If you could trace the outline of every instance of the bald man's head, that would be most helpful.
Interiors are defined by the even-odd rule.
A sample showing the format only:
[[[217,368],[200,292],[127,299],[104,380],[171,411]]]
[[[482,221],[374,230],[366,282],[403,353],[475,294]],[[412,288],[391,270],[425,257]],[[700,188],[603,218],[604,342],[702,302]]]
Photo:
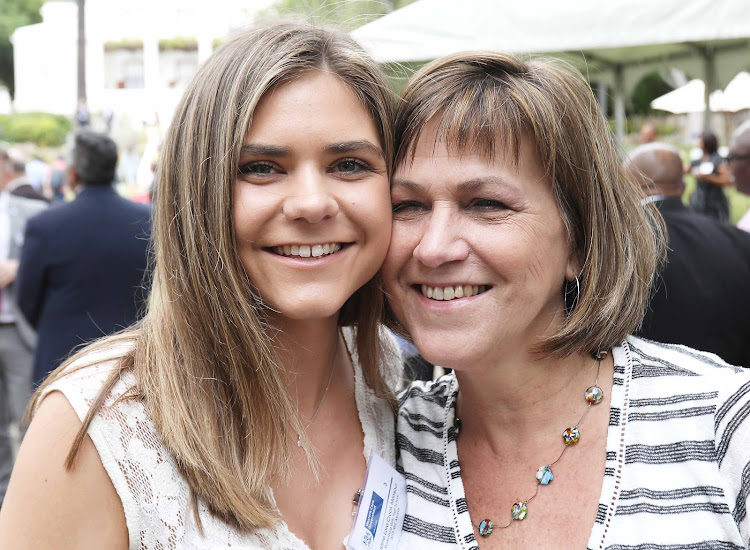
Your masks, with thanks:
[[[625,167],[636,179],[640,184],[646,195],[661,195],[681,197],[684,191],[683,169],[681,159],[676,149],[669,145],[657,142],[640,145],[631,152],[625,163]]]
[[[743,193],[750,195],[750,121],[746,121],[734,132],[730,146],[730,153],[728,157],[728,163],[730,172],[733,180],[738,190]]]

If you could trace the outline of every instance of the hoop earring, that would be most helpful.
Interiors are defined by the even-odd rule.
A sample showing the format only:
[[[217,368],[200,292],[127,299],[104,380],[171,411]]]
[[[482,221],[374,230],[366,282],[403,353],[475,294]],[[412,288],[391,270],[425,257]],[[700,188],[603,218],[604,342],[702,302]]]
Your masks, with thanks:
[[[580,284],[579,277],[576,275],[574,281],[566,281],[564,288],[564,302],[567,315],[570,315],[577,305],[580,298]],[[573,288],[573,284],[575,281],[575,291]]]

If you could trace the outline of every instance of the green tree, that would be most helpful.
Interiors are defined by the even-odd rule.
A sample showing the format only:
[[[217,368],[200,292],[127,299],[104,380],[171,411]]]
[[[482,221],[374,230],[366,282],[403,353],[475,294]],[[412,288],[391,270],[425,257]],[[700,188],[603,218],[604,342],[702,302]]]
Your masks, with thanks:
[[[41,22],[40,9],[45,0],[0,0],[0,82],[9,88],[10,95],[14,96],[14,78],[13,51],[10,37],[14,30],[19,27]]]
[[[652,112],[650,105],[651,101],[675,89],[664,80],[658,72],[653,72],[644,76],[636,85],[633,90],[631,98],[632,102],[632,111],[636,114],[646,115]]]
[[[409,4],[415,0],[278,0],[272,6],[260,14],[259,19],[272,19],[277,17],[300,16],[306,21],[315,24],[330,24],[346,30],[351,30],[369,22],[389,12]]]

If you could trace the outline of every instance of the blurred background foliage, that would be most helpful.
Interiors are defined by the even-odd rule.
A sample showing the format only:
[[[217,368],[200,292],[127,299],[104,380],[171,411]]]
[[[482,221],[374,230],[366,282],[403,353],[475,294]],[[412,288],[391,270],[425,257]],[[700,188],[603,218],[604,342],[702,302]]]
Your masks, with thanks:
[[[279,0],[259,15],[258,20],[274,19],[282,17],[301,19],[314,24],[325,25],[333,25],[348,31],[352,30],[394,10],[401,8],[413,2],[415,0]]]
[[[0,84],[7,86],[12,98],[14,90],[13,51],[10,36],[16,28],[40,22],[42,19],[39,11],[45,0],[0,0]]]
[[[67,134],[72,128],[72,121],[66,116],[47,113],[33,112],[5,115],[0,113],[0,140],[12,143],[33,143],[42,147],[59,146],[65,143]]]

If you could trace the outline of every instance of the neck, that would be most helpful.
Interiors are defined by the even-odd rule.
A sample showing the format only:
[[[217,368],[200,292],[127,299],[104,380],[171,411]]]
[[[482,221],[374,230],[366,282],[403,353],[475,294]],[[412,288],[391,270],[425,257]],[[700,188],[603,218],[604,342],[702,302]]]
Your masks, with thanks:
[[[507,444],[509,438],[521,446],[546,439],[550,430],[556,434],[566,427],[562,425],[568,423],[572,426],[585,409],[583,395],[586,388],[593,385],[597,371],[597,361],[588,355],[576,354],[560,359],[552,357],[538,357],[526,350],[495,355],[503,359],[485,367],[457,373],[460,389],[456,412],[462,423],[462,437],[466,439],[481,439],[499,451]],[[598,385],[602,385],[601,372]]]
[[[273,324],[277,331],[272,341],[284,370],[292,394],[297,396],[299,411],[303,418],[311,418],[318,406],[333,372],[332,386],[338,374],[345,372],[343,368],[347,361],[348,354],[345,350],[345,342],[339,342],[338,320],[336,315],[331,318],[300,321],[277,317]]]

